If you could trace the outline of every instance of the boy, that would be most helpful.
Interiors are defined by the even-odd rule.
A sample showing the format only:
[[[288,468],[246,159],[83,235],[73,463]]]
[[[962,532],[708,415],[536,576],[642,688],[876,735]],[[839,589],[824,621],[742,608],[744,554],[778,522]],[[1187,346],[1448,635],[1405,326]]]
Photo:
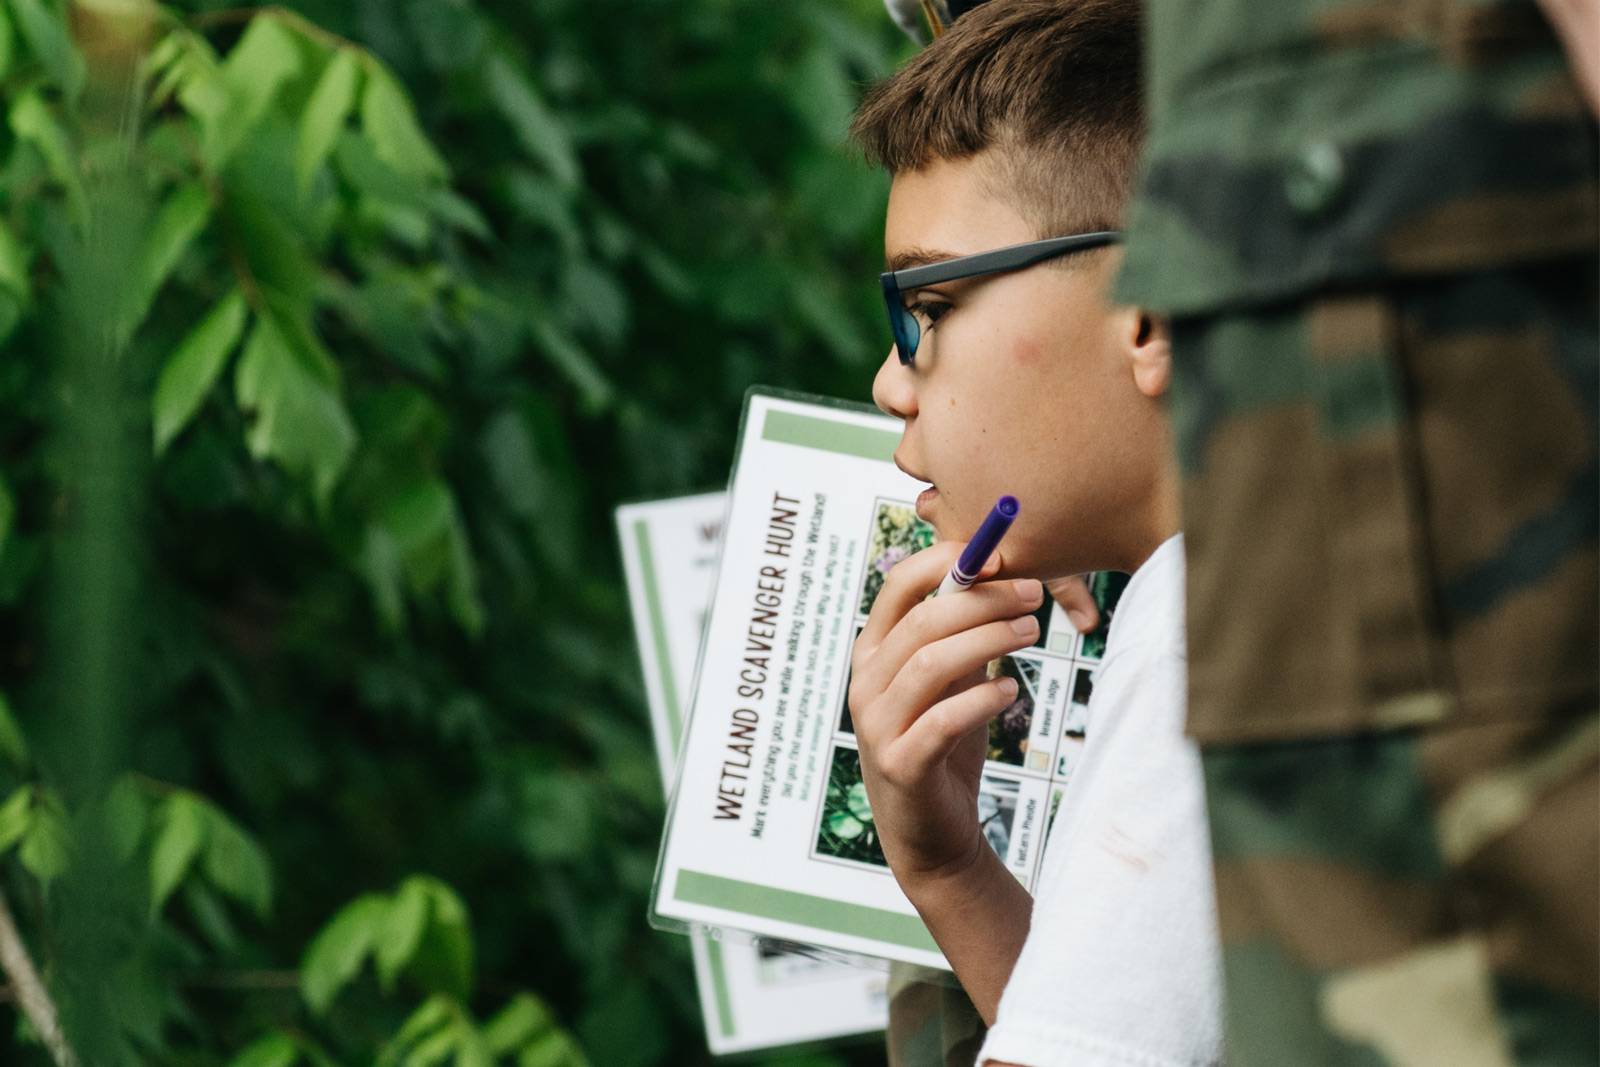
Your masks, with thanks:
[[[884,287],[897,341],[873,383],[877,405],[906,423],[896,462],[929,485],[916,507],[945,540],[892,570],[854,650],[850,701],[876,824],[894,875],[925,921],[990,1030],[979,1063],[1206,1064],[1220,1060],[1217,945],[1198,758],[1184,738],[1183,560],[1170,432],[1162,401],[1172,369],[1164,326],[1134,308],[1113,306],[1106,297],[1120,257],[1113,245],[1141,136],[1138,7],[1127,0],[1019,0],[979,7],[866,99],[852,129],[869,156],[892,171],[885,246],[891,272],[1059,237],[1055,256],[1022,268],[974,274],[953,263],[950,280]],[[982,676],[986,662],[1034,642],[1043,580],[1096,569],[1133,572],[1113,626],[1091,707],[1087,746],[1052,830],[1036,902],[986,847],[974,812],[988,719],[1012,701],[1014,682]],[[980,584],[965,594],[926,600],[1000,494],[1017,495],[1022,514]]]

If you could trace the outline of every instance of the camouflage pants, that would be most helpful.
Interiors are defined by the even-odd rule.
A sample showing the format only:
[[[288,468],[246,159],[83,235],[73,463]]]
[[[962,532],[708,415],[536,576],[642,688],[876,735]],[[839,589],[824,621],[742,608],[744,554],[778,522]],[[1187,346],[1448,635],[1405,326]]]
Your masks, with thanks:
[[[977,1010],[951,975],[907,964],[894,963],[890,970],[888,1024],[885,1035],[888,1067],[971,1067],[987,1033]]]
[[[1380,292],[1321,295],[1301,303],[1175,322],[1173,411],[1181,465],[1189,572],[1190,726],[1203,748],[1224,950],[1228,1061],[1233,1066],[1586,1064],[1600,1061],[1600,502],[1596,444],[1600,357],[1595,260],[1401,281]]]

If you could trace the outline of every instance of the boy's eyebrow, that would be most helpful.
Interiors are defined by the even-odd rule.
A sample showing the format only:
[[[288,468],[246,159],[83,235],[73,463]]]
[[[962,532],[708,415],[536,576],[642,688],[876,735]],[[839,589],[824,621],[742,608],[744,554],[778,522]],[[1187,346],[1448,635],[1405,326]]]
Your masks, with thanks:
[[[912,247],[900,251],[887,259],[886,268],[890,273],[943,261],[958,258],[958,254],[953,252]]]

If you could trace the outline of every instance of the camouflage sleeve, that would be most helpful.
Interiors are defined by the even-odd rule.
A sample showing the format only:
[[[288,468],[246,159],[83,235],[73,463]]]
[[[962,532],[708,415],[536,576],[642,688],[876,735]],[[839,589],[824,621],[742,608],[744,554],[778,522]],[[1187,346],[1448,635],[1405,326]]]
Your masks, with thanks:
[[[1595,190],[1597,129],[1577,90],[1566,58],[1534,0],[1275,0],[1150,0],[1148,22],[1147,73],[1150,127],[1118,293],[1121,300],[1175,315],[1193,315],[1293,298],[1332,284],[1375,284],[1387,278],[1496,267],[1593,252],[1600,229]]]

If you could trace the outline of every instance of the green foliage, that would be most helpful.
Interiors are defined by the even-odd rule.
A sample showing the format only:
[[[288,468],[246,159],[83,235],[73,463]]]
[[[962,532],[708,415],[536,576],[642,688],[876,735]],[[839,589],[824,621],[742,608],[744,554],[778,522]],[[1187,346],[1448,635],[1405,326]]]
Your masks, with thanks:
[[[421,989],[460,1000],[469,999],[473,977],[473,948],[465,906],[450,886],[427,876],[409,877],[391,897],[368,893],[345,906],[311,943],[301,966],[301,992],[314,1014],[325,1014],[340,991],[354,979],[370,956],[383,989],[392,990],[398,977],[405,974]]]
[[[239,291],[235,290],[225,295],[183,340],[162,369],[153,397],[152,418],[155,452],[160,453],[192,418],[221,374],[226,362],[242,335],[247,315],[246,303]]]
[[[684,943],[643,923],[662,811],[610,528],[616,502],[721,486],[745,389],[759,381],[863,398],[884,344],[875,289],[884,183],[843,146],[844,122],[861,83],[888,70],[897,43],[877,0],[787,6],[756,0],[685,6],[570,0],[511,6],[479,0],[311,0],[253,12],[200,0],[180,7],[28,0],[0,4],[0,624],[7,636],[0,676],[0,883],[93,1062],[269,1067],[364,1063],[672,1066],[706,1061]],[[124,562],[84,574],[81,603],[46,581],[52,568],[94,559]],[[82,604],[118,604],[127,612],[85,628]],[[70,645],[72,688],[41,666]],[[42,1063],[43,1053],[19,1037],[0,1059]],[[93,465],[117,445],[115,478]]]

